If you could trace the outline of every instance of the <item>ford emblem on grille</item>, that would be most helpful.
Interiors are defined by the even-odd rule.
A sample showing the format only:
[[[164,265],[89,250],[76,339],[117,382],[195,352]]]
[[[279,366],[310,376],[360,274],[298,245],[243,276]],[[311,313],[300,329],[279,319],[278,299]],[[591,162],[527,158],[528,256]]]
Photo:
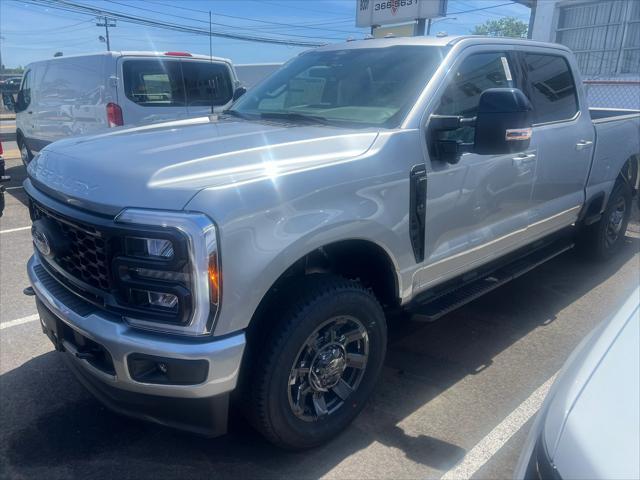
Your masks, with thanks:
[[[39,230],[34,226],[32,228],[32,235],[33,241],[36,247],[41,254],[45,256],[49,256],[52,254],[51,247],[49,240],[47,236],[44,232]]]

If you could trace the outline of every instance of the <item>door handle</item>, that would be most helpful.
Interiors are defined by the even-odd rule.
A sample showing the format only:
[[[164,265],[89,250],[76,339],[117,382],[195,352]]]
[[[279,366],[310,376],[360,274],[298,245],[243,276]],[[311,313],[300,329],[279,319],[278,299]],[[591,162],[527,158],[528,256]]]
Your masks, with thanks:
[[[28,114],[33,114],[33,111],[27,111]]]
[[[521,154],[515,157],[512,157],[512,161],[515,166],[519,166],[529,164],[534,162],[536,157],[536,156],[535,152],[531,154]]]
[[[580,151],[581,150],[586,149],[591,147],[593,143],[592,141],[584,140],[580,140],[576,145],[576,150]]]

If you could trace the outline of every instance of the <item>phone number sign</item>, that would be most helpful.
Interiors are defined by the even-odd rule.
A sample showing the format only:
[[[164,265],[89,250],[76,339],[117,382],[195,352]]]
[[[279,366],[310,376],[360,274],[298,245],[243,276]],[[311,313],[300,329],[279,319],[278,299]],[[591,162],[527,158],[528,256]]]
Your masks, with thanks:
[[[425,18],[432,18],[446,16],[447,0],[356,0],[356,27],[363,27],[399,23]]]

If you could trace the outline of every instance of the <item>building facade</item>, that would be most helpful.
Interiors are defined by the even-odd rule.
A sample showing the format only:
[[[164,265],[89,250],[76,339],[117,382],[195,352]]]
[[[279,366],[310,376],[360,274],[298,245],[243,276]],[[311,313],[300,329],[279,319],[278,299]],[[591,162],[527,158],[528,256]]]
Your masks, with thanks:
[[[529,38],[536,40],[560,43],[570,48],[576,56],[587,90],[590,102],[592,106],[640,109],[640,0],[519,0],[532,9],[529,30]]]

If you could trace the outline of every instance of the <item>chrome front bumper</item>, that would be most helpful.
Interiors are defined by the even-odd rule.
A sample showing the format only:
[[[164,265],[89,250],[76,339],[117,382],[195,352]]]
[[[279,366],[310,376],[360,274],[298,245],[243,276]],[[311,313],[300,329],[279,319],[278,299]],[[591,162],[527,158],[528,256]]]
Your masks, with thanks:
[[[115,374],[111,375],[95,367],[86,360],[76,356],[72,345],[64,349],[76,365],[95,379],[106,385],[131,392],[155,396],[193,399],[210,397],[225,394],[235,389],[245,345],[245,334],[241,333],[220,339],[210,338],[192,338],[149,333],[131,328],[116,316],[93,307],[87,308],[89,304],[62,287],[44,270],[36,253],[30,259],[27,266],[30,281],[38,298],[50,312],[75,331],[100,345],[109,352],[112,358]],[[195,385],[175,385],[142,383],[132,379],[127,364],[127,357],[135,353],[184,360],[207,360],[209,367],[205,382]],[[82,308],[78,308],[78,302],[82,303]]]

